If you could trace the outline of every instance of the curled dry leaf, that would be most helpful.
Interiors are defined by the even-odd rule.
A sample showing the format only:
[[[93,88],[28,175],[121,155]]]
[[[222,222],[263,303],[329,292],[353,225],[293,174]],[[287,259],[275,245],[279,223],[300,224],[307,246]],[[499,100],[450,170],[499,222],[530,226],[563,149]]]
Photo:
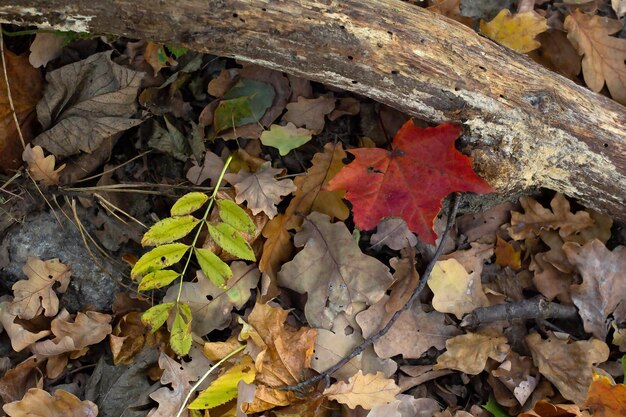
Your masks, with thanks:
[[[626,246],[619,246],[611,252],[598,240],[594,240],[582,246],[572,242],[564,243],[563,249],[569,261],[574,264],[583,277],[581,285],[572,285],[572,298],[574,303],[578,308],[586,331],[602,340],[606,338],[608,330],[606,319],[611,314],[621,305],[617,314],[616,320],[621,323],[626,317],[622,314],[626,314],[626,281],[623,276],[626,269]]]
[[[606,17],[596,16],[584,13],[577,9],[565,19],[564,26],[568,33],[569,40],[583,57],[582,64],[582,69],[585,81],[588,87],[595,92],[601,91],[605,84],[614,100],[626,105],[626,40],[611,36],[622,29],[623,22]]]
[[[31,332],[18,323],[14,322],[17,316],[8,312],[11,302],[11,297],[1,302],[0,303],[0,331],[3,327],[11,341],[11,345],[14,351],[19,352],[41,339],[49,335],[51,331],[47,330],[42,330],[35,333]]]
[[[608,359],[609,349],[605,343],[596,339],[585,341],[578,341],[570,343],[564,340],[552,336],[547,340],[543,340],[539,334],[533,333],[526,337],[526,341],[532,353],[534,362],[540,373],[556,386],[565,398],[579,405],[583,405],[588,388],[592,381],[592,365],[604,362]]]
[[[9,307],[9,311],[22,319],[29,320],[42,313],[47,317],[52,317],[57,314],[59,305],[59,300],[53,288],[57,282],[58,284],[57,290],[62,293],[66,291],[70,280],[70,268],[62,263],[57,259],[52,259],[45,261],[32,257],[28,257],[27,261],[23,268],[23,271],[29,279],[17,281],[12,287],[14,294],[14,299]]]
[[[510,350],[507,340],[499,331],[492,329],[486,329],[476,333],[469,333],[448,339],[446,343],[446,352],[437,358],[437,362],[433,369],[455,369],[470,375],[476,375],[483,371],[486,365],[488,357],[500,363],[505,359]]]
[[[396,395],[400,393],[400,389],[392,379],[386,378],[382,372],[364,375],[360,369],[347,383],[340,381],[332,385],[324,390],[324,394],[330,399],[334,400],[347,406],[352,410],[359,406],[367,410],[370,410],[379,405],[386,404],[394,400]]]
[[[537,35],[547,30],[547,22],[546,18],[533,11],[524,12],[512,15],[508,9],[502,9],[494,19],[487,23],[481,20],[480,25],[480,31],[487,36],[495,40],[501,44],[522,53],[526,53],[538,48],[542,45],[535,39]]]
[[[98,414],[98,407],[92,402],[87,400],[83,401],[71,393],[61,390],[56,390],[53,395],[39,388],[31,388],[26,394],[22,400],[3,405],[3,409],[9,417],[96,417]]]
[[[240,204],[247,200],[247,206],[255,216],[262,211],[271,219],[275,217],[277,213],[276,205],[282,201],[282,197],[295,191],[296,187],[291,179],[284,179],[279,181],[274,177],[279,174],[282,170],[272,168],[270,162],[266,162],[256,172],[252,173],[246,172],[242,170],[235,174],[226,174],[225,179],[235,187],[236,193],[235,201]]]
[[[330,217],[313,211],[307,218],[303,225],[303,230],[296,234],[294,242],[297,247],[305,247],[291,261],[283,265],[278,276],[279,285],[309,296],[305,308],[305,314],[310,326],[331,329],[334,318],[340,313],[344,312],[350,316],[356,315],[361,304],[371,305],[383,297],[385,291],[394,280],[387,267],[375,258],[363,254],[344,223],[330,223]]]
[[[32,178],[36,181],[38,181],[45,185],[58,185],[60,180],[59,176],[59,172],[65,168],[65,164],[62,165],[55,170],[55,158],[52,154],[44,157],[43,149],[39,146],[32,147],[29,143],[22,154],[22,159],[27,163],[29,172]]]

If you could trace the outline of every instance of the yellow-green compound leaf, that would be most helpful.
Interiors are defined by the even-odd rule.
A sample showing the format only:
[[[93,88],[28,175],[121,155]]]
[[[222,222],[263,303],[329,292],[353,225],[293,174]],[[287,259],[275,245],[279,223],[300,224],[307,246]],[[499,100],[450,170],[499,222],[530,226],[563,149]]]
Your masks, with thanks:
[[[293,123],[289,122],[286,126],[275,125],[271,125],[269,131],[265,131],[261,134],[260,139],[263,145],[273,147],[278,149],[281,156],[287,155],[292,150],[297,148],[311,140],[312,136],[312,131],[304,128],[297,128]]]
[[[209,250],[204,248],[194,248],[195,254],[202,271],[207,278],[213,282],[218,288],[226,288],[226,283],[232,276],[232,271],[228,265],[219,258],[219,257]]]
[[[190,308],[187,304],[180,303],[178,307],[170,333],[170,345],[175,353],[181,356],[187,355],[189,353],[192,343],[191,326],[192,316]]]
[[[144,246],[154,246],[172,242],[182,238],[189,234],[198,223],[200,220],[190,215],[185,216],[165,218],[152,226],[143,236],[141,244]]]
[[[198,396],[187,408],[194,410],[210,409],[218,406],[236,398],[238,390],[238,383],[242,380],[246,383],[250,384],[254,380],[256,372],[254,365],[250,356],[246,355],[239,363],[228,370],[214,381],[210,385],[207,389],[201,392]]]
[[[175,306],[175,302],[169,302],[154,306],[143,313],[141,319],[143,323],[147,326],[149,326],[152,332],[156,331],[164,324],[168,317],[171,309]]]
[[[190,246],[180,243],[170,243],[155,248],[143,255],[134,266],[131,271],[131,278],[135,279],[146,274],[172,265],[178,262],[184,255]]]
[[[249,244],[245,241],[236,229],[227,223],[220,223],[208,226],[210,235],[217,244],[220,247],[227,252],[241,259],[255,261],[256,259],[253,251]]]
[[[141,282],[138,287],[138,291],[145,291],[164,287],[168,285],[178,277],[181,275],[175,271],[169,270],[159,270],[150,273],[146,275],[142,278]]]
[[[191,192],[186,194],[177,200],[171,208],[170,212],[172,216],[183,216],[191,213],[199,209],[209,198],[205,193],[199,192]]]
[[[216,200],[220,217],[224,222],[232,226],[237,230],[250,235],[254,234],[255,230],[255,226],[252,220],[242,208],[234,202],[229,200]]]

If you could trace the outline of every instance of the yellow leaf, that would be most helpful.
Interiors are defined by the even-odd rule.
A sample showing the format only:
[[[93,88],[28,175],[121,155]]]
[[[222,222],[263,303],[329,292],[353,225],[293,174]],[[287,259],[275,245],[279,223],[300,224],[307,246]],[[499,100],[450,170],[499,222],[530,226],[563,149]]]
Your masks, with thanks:
[[[582,63],[582,70],[586,84],[593,92],[599,92],[603,87],[605,83],[613,99],[626,105],[626,67],[625,63],[626,57],[626,39],[621,39],[609,36],[621,30],[623,26],[623,22],[605,17],[589,15],[576,10],[565,19],[564,26],[568,33],[568,38],[583,58]]]
[[[352,410],[359,406],[369,411],[376,406],[388,403],[394,400],[396,395],[400,393],[401,389],[395,383],[392,379],[387,379],[382,372],[364,375],[361,369],[356,374],[349,379],[347,383],[342,381],[335,383],[325,390],[324,394],[330,399],[346,405]]]
[[[547,30],[547,20],[535,12],[531,11],[512,15],[509,10],[503,9],[494,19],[487,23],[481,20],[480,25],[480,32],[501,44],[519,52],[526,53],[536,49],[541,46],[540,42],[535,39],[537,35]]]
[[[442,369],[454,369],[472,375],[476,375],[483,371],[489,358],[502,362],[505,358],[510,350],[507,340],[500,332],[493,329],[485,329],[484,331],[457,336],[447,340],[446,345],[447,351],[439,357],[433,369],[437,370]]]
[[[141,242],[142,246],[154,246],[166,244],[182,238],[189,234],[200,221],[200,220],[190,215],[187,215],[179,217],[172,217],[163,219],[153,225],[144,235]]]

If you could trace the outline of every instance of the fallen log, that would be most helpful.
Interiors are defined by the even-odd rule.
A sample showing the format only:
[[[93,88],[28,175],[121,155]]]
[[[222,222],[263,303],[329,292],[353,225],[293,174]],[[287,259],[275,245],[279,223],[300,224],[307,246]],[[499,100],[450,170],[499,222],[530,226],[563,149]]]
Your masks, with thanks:
[[[611,214],[617,219],[626,220],[626,108],[536,64],[526,57],[486,39],[461,24],[398,0],[185,0],[143,3],[132,0],[77,1],[73,0],[5,0],[0,7],[0,21],[42,27],[149,39],[157,42],[182,45],[198,51],[236,58],[355,92],[432,122],[459,121],[466,127],[465,146],[474,158],[474,165],[479,174],[502,193],[515,193],[534,187],[546,187],[579,199],[585,205]]]

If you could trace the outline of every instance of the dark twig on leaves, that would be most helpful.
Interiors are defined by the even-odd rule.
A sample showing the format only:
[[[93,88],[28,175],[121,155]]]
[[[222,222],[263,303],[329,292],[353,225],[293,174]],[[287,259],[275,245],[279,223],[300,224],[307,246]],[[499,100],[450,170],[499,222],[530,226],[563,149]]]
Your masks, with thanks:
[[[424,273],[420,282],[413,292],[411,296],[401,309],[395,312],[387,324],[352,350],[352,352],[343,358],[337,363],[318,375],[293,385],[276,388],[285,391],[301,391],[306,387],[319,382],[324,379],[328,379],[332,374],[345,365],[352,359],[364,351],[369,346],[379,339],[384,336],[395,323],[403,312],[407,311],[417,299],[424,288],[437,261],[441,255],[449,231],[452,225],[455,220],[461,198],[460,193],[454,193],[453,200],[448,215],[447,223],[438,246]]]
[[[465,316],[460,325],[463,327],[471,329],[483,324],[499,321],[507,321],[531,319],[571,319],[579,316],[576,307],[550,302],[540,296],[529,300],[524,300],[519,302],[500,304],[488,307],[484,307],[478,308]]]

